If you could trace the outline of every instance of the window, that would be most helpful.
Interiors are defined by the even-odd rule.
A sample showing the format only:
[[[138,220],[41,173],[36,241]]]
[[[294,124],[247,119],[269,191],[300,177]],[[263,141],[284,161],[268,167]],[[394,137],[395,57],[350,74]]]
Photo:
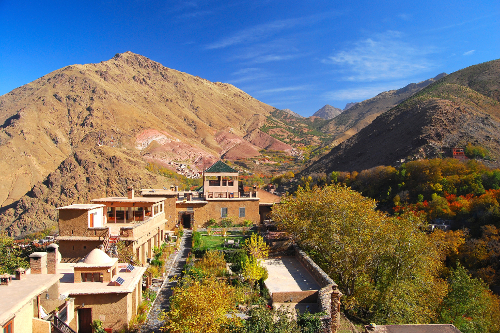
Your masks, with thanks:
[[[228,209],[227,207],[225,208],[221,208],[221,217],[224,218],[228,216]]]
[[[240,207],[239,210],[239,217],[245,217],[245,207]]]
[[[12,320],[10,321],[4,326],[3,327],[3,333],[13,333],[13,323],[14,321]]]
[[[103,282],[103,274],[98,272],[93,272],[95,273],[81,273],[81,282]]]
[[[221,183],[220,180],[209,180],[209,186],[220,186]]]

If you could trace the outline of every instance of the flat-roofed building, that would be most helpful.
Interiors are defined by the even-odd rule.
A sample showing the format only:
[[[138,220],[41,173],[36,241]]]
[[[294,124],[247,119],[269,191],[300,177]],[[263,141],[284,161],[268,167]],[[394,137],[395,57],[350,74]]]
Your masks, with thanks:
[[[80,333],[91,333],[92,329],[90,325],[95,319],[103,322],[103,327],[115,331],[125,328],[133,316],[137,314],[137,309],[142,300],[142,276],[147,268],[133,266],[127,263],[118,263],[118,259],[110,257],[100,249],[93,249],[83,260],[77,263],[61,263],[58,270],[62,275],[60,282],[60,293],[74,300],[74,320],[68,324],[74,330]]]
[[[92,204],[75,204],[58,208],[59,214],[59,235],[58,239],[62,256],[65,261],[77,261],[95,248],[101,247],[105,252],[109,252],[112,244],[122,240],[127,244],[139,263],[146,264],[148,258],[153,257],[153,248],[161,245],[165,235],[166,225],[168,221],[165,216],[165,204],[167,197],[135,197],[132,188],[129,192],[127,197],[113,197],[101,198],[92,200]]]

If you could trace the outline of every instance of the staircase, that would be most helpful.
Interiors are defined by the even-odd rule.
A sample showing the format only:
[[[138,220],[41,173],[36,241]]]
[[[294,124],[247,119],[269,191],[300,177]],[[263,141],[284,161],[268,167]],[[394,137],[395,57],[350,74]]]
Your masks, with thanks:
[[[58,333],[77,333],[63,321],[58,317],[55,315],[54,314],[52,321],[51,321],[53,329],[53,332]]]
[[[120,238],[118,235],[110,235],[108,239],[107,247],[105,250],[105,251],[109,256],[113,258],[113,257],[117,258],[118,257],[117,244],[119,242]]]
[[[111,257],[118,257],[118,254],[116,246],[120,239],[119,235],[111,235],[109,229],[108,229],[100,236],[103,239],[102,250],[106,253]]]

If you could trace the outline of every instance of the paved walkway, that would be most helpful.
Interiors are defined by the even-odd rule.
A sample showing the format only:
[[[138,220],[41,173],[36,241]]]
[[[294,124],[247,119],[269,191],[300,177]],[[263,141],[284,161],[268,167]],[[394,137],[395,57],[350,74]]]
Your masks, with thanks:
[[[156,280],[152,287],[154,291],[158,291],[157,297],[149,314],[146,322],[139,328],[139,333],[151,333],[153,332],[160,333],[162,323],[158,318],[158,317],[162,311],[167,311],[169,307],[169,299],[172,294],[172,289],[176,286],[177,282],[174,277],[180,275],[184,268],[188,256],[191,251],[192,239],[192,230],[185,230],[181,242],[181,247],[178,253],[171,255],[166,265],[167,269],[167,276],[163,281],[159,280]]]

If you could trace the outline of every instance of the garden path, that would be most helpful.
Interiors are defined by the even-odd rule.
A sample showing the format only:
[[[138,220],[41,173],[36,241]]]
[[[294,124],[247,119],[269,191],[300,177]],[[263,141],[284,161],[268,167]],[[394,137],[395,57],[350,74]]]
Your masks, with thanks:
[[[171,255],[166,266],[168,270],[166,277],[158,288],[158,292],[157,296],[146,321],[140,328],[138,332],[141,333],[154,333],[152,332],[160,333],[162,324],[158,317],[162,311],[168,311],[169,307],[169,299],[172,294],[173,289],[177,284],[177,279],[174,277],[179,277],[184,268],[187,259],[192,247],[192,230],[185,230],[181,242],[180,250]]]

